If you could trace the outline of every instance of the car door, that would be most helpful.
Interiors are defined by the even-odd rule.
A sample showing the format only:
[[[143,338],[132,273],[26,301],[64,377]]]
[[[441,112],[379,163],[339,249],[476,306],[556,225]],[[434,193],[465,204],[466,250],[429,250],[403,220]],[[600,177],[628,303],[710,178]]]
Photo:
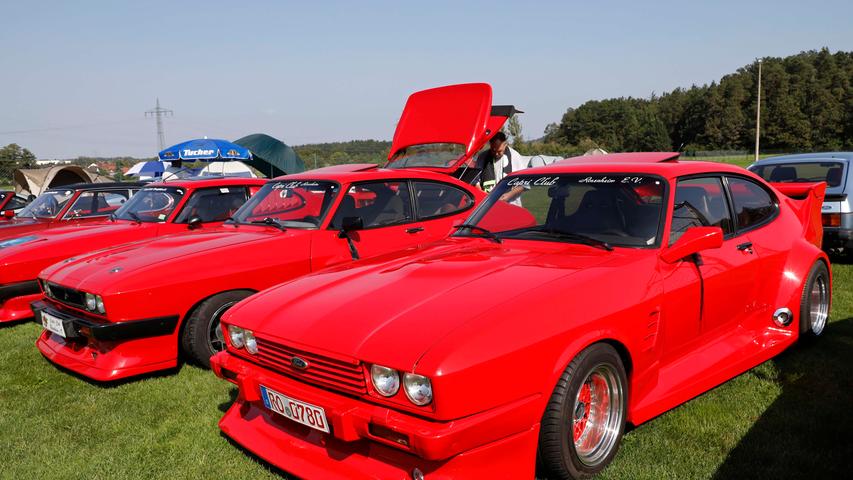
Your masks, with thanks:
[[[678,227],[671,230],[670,241],[687,227],[696,225],[715,226],[722,228],[724,235],[723,245],[719,249],[706,250],[696,258],[702,289],[701,336],[709,335],[719,330],[731,330],[743,322],[757,291],[756,275],[759,264],[748,233],[736,231],[729,199],[721,176],[702,176],[681,179],[677,182],[673,222],[678,218]]]

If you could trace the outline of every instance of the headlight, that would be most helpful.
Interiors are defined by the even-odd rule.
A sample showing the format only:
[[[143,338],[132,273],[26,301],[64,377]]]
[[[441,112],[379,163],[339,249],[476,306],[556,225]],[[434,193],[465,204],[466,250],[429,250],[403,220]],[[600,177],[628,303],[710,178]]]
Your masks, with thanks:
[[[46,296],[51,297],[52,297],[52,293],[48,282],[43,282],[42,285],[43,285],[43,289],[45,293]]]
[[[101,314],[105,314],[105,308],[103,300],[101,296],[100,295],[96,295],[96,307],[97,311]]]
[[[237,349],[241,348],[245,345],[244,340],[244,331],[242,328],[234,326],[228,326],[229,338],[232,346]]]
[[[404,374],[404,383],[406,395],[412,403],[421,406],[429,404],[432,400],[433,396],[431,385],[431,381],[427,377],[420,375],[409,373]]]
[[[257,354],[258,350],[256,340],[252,331],[248,330],[244,330],[244,341],[246,350],[251,354]]]
[[[91,311],[95,311],[97,307],[97,302],[94,294],[89,293],[85,293],[85,306],[87,310]]]
[[[371,365],[371,378],[375,389],[382,395],[388,397],[392,396],[398,392],[400,384],[399,374],[396,370],[386,367],[378,365]]]

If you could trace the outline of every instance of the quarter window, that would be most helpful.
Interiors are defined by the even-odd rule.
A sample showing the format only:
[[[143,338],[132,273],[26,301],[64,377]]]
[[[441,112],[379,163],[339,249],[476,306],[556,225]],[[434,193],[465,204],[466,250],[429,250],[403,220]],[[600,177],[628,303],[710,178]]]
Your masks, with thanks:
[[[413,186],[418,212],[419,219],[428,219],[451,214],[467,209],[474,203],[473,199],[468,193],[463,190],[450,185],[433,182],[413,182]]]
[[[729,177],[728,182],[733,204],[738,230],[745,230],[759,225],[769,220],[774,214],[776,210],[775,201],[765,189],[752,181],[741,178]]]
[[[669,241],[673,243],[689,228],[699,226],[713,226],[720,227],[724,234],[731,234],[734,230],[721,179],[717,177],[705,177],[703,178],[691,178],[678,181],[676,189]]]

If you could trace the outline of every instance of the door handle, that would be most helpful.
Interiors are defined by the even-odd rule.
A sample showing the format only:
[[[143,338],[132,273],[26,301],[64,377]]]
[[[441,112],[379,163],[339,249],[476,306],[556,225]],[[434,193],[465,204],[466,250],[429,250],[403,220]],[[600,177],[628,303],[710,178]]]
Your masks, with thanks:
[[[406,229],[406,233],[412,234],[420,232],[424,230],[424,228],[422,227],[411,227]]]
[[[752,250],[753,245],[752,242],[744,242],[746,243],[739,244],[736,248],[741,251],[744,251],[748,253],[753,253],[753,248]]]

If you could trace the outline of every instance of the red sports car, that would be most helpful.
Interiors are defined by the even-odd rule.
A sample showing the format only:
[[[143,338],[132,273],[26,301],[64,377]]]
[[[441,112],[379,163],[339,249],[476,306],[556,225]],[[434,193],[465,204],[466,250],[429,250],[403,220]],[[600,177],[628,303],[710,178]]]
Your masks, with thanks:
[[[46,267],[75,255],[126,243],[196,228],[206,224],[220,224],[241,206],[251,194],[257,191],[266,181],[261,179],[233,178],[215,178],[152,184],[144,187],[117,210],[110,220],[51,228],[43,231],[3,238],[0,245],[0,323],[33,317],[29,303],[43,296],[36,280],[39,273]]]
[[[585,478],[603,469],[615,455],[626,424],[638,425],[778,354],[801,337],[822,333],[829,313],[831,289],[829,262],[820,248],[823,184],[775,187],[742,168],[722,164],[676,161],[678,154],[621,154],[565,161],[516,173],[504,179],[452,237],[415,251],[400,252],[309,275],[265,291],[233,307],[222,319],[228,349],[211,358],[215,373],[240,387],[238,398],[219,423],[223,432],[247,449],[283,469],[303,478],[533,478],[537,461],[551,478]],[[516,197],[512,204],[499,199],[503,196]]]
[[[155,239],[96,253],[50,267],[40,275],[47,298],[32,305],[37,319],[46,328],[36,345],[49,360],[95,380],[108,381],[177,366],[180,351],[206,367],[211,356],[224,348],[219,318],[231,305],[265,288],[335,264],[433,242],[449,235],[485,195],[479,189],[449,176],[483,146],[492,131],[499,129],[513,108],[491,107],[491,89],[485,84],[443,87],[413,94],[406,105],[394,137],[388,169],[380,169],[373,165],[343,165],[280,177],[269,183],[222,228]],[[102,312],[83,305],[86,296],[98,299]]]
[[[10,218],[0,224],[0,238],[7,238],[57,227],[63,227],[83,223],[102,222],[115,212],[137,191],[147,183],[136,182],[132,183],[105,183],[77,184],[49,189],[40,195]],[[4,215],[12,210],[3,210]],[[14,198],[11,202],[20,201]]]

